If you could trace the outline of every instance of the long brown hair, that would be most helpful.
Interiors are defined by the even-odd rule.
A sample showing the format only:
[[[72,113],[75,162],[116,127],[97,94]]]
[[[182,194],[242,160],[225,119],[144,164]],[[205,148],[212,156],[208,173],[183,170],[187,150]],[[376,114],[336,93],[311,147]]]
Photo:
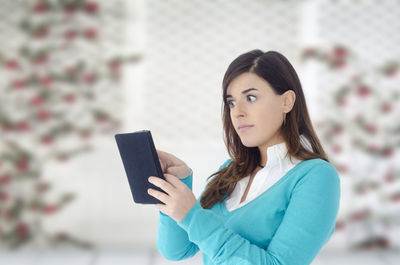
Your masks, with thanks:
[[[263,52],[259,49],[250,51],[239,56],[230,64],[224,76],[222,85],[223,91],[222,114],[224,134],[224,141],[232,161],[227,167],[223,168],[209,176],[208,179],[215,176],[207,185],[205,190],[202,194],[200,201],[203,208],[206,209],[213,207],[217,202],[222,202],[225,196],[229,196],[239,180],[251,174],[261,162],[261,156],[258,147],[247,147],[243,145],[232,124],[230,116],[230,109],[225,99],[228,87],[232,80],[239,75],[246,72],[254,73],[268,82],[276,94],[280,95],[289,90],[293,90],[296,96],[295,102],[291,111],[286,114],[286,122],[282,124],[280,131],[285,141],[289,156],[302,160],[306,160],[319,158],[329,162],[327,157],[313,128],[307,108],[305,99],[300,81],[295,70],[286,57],[275,51]],[[300,135],[303,135],[308,141],[311,146],[312,151],[301,144]]]

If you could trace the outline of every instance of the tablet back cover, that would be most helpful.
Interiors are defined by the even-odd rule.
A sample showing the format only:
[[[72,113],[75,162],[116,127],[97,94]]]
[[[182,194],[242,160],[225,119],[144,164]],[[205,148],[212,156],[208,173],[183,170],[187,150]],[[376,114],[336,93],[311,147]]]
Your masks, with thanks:
[[[148,187],[157,190],[164,192],[161,189],[148,182],[148,179],[151,175],[165,179],[161,168],[159,160],[150,131],[148,130],[144,130],[131,133],[116,134],[115,137],[128,180],[133,198],[135,203],[146,204],[150,204],[163,203],[147,193]]]

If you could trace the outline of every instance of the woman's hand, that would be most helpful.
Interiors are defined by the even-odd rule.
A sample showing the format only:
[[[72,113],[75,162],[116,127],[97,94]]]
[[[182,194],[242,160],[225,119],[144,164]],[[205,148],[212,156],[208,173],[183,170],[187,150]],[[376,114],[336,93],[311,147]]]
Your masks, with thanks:
[[[190,168],[183,161],[171,154],[160,150],[156,150],[160,161],[160,163],[163,173],[167,173],[175,176],[180,179],[185,178],[189,176],[191,172]]]
[[[148,189],[148,193],[165,204],[155,204],[156,208],[165,214],[169,216],[177,222],[181,221],[187,214],[191,208],[195,205],[197,201],[194,195],[190,189],[180,180],[176,177],[170,174],[164,174],[165,180],[153,176],[149,177],[149,182],[165,191],[168,194],[152,189]]]

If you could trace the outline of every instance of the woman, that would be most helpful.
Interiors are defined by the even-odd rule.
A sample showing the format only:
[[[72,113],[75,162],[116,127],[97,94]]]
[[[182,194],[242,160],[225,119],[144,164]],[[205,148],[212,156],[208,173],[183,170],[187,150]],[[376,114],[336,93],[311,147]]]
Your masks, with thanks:
[[[168,260],[180,260],[191,257],[201,250],[204,264],[288,264],[310,264],[317,254],[333,233],[340,200],[340,182],[336,169],[330,164],[311,123],[299,78],[289,61],[281,54],[274,51],[265,52],[254,50],[241,55],[230,64],[223,79],[223,114],[224,138],[230,158],[210,177],[211,179],[197,201],[192,192],[192,170],[182,161],[171,154],[162,151],[158,153],[166,180],[150,176],[149,181],[164,190],[167,194],[151,189],[147,192],[164,203],[155,205],[160,212],[157,248]]]

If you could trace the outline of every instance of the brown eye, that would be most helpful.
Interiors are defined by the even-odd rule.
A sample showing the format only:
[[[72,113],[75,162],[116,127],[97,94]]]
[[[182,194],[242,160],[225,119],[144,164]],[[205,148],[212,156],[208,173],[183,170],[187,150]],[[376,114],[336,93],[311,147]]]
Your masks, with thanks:
[[[247,98],[253,97],[255,99],[253,100],[249,100],[252,102],[254,102],[255,101],[256,97],[252,95],[248,95]]]

